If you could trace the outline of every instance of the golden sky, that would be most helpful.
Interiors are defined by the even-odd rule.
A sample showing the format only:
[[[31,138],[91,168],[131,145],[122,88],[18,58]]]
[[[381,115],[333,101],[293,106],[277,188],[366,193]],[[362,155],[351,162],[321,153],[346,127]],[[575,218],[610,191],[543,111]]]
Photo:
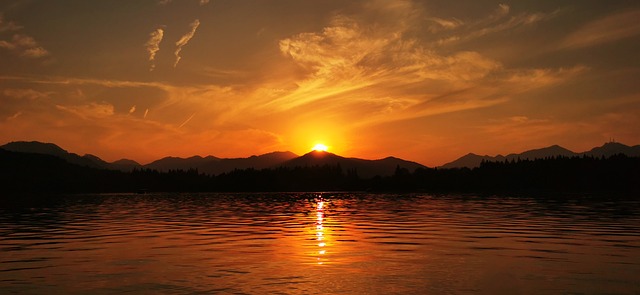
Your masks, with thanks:
[[[89,1],[9,0],[0,3],[0,143],[21,140],[52,142],[74,153],[90,153],[110,161],[126,157],[144,163],[166,156],[214,155],[220,157],[240,157],[286,150],[303,155],[319,142],[329,146],[329,151],[345,156],[373,159],[394,156],[436,167],[470,152],[493,155],[511,153],[558,144],[578,152],[600,145],[612,138],[627,144],[640,144],[640,1],[455,1],[433,0],[416,1],[268,0],[138,0]]]

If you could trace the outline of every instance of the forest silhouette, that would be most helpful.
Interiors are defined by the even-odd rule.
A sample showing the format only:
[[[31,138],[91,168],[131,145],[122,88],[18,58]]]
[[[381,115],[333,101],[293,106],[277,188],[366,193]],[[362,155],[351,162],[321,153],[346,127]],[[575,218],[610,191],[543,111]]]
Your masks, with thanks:
[[[531,160],[514,159],[503,161],[483,161],[477,168],[418,168],[413,171],[398,165],[393,175],[385,176],[361,177],[357,169],[345,169],[339,165],[322,165],[252,169],[239,169],[216,175],[201,174],[197,169],[161,171],[149,169],[134,169],[129,172],[94,168],[73,164],[51,155],[13,152],[0,149],[0,182],[5,192],[22,193],[106,193],[129,192],[262,192],[285,191],[374,191],[397,192],[485,192],[489,193],[518,192],[640,192],[640,158],[620,154],[609,157],[583,156],[566,157],[560,156]]]

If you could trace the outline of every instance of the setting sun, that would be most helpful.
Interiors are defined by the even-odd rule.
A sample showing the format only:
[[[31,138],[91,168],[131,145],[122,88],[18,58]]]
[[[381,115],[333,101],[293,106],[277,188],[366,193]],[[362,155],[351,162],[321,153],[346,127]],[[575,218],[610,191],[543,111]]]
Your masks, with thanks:
[[[312,149],[312,150],[317,151],[322,151],[326,152],[328,149],[328,147],[326,145],[322,144],[316,144]]]

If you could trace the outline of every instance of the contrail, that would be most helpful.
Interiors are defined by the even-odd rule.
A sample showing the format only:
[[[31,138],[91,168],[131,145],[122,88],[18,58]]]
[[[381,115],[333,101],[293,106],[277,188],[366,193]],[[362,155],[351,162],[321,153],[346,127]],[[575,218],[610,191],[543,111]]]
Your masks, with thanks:
[[[149,71],[153,71],[155,67],[155,62],[154,62],[156,54],[160,49],[159,45],[163,38],[164,32],[165,31],[161,28],[157,28],[157,29],[150,33],[150,39],[145,43],[146,49],[149,54],[149,56],[148,60],[152,63]]]
[[[176,60],[174,64],[174,68],[176,67],[179,62],[181,58],[180,53],[182,49],[182,47],[186,45],[193,37],[200,23],[199,19],[197,19],[190,24],[191,28],[191,30],[181,37],[176,44],[177,47],[175,52]]]
[[[178,128],[182,128],[185,125],[194,117],[196,113],[193,113],[188,119],[181,124]]]

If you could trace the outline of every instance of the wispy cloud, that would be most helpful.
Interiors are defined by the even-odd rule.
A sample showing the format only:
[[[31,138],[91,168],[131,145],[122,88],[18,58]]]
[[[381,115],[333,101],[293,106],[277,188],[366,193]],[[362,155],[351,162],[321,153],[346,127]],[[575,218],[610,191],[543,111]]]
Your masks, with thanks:
[[[430,21],[434,24],[428,27],[431,32],[435,32],[443,30],[449,30],[454,29],[464,24],[464,22],[458,19],[454,18],[446,19],[435,17],[429,17],[426,19]]]
[[[27,35],[21,34],[14,34],[11,40],[0,40],[0,48],[4,48],[21,56],[28,58],[41,58],[50,55],[50,53],[36,42],[35,39]]]
[[[133,105],[129,110],[129,114],[131,114],[135,112],[136,110],[136,105]]]
[[[1,12],[0,15],[0,32],[13,31],[17,31],[23,28],[20,26],[11,21],[8,21],[8,22],[4,20],[4,17]]]
[[[433,17],[429,19],[442,27],[449,29],[450,33],[436,41],[435,44],[444,45],[475,39],[487,35],[506,31],[520,27],[530,26],[539,22],[550,19],[560,14],[561,10],[557,10],[550,12],[536,12],[534,13],[524,12],[512,15],[510,6],[500,3],[493,13],[481,19],[463,22],[464,21],[445,20]]]
[[[164,32],[163,28],[161,26],[149,34],[150,38],[149,39],[145,44],[146,49],[149,55],[148,60],[151,62],[150,71],[153,71],[155,67],[155,57],[157,53],[160,49],[160,44],[163,38]]]
[[[143,118],[146,118],[149,112],[149,109],[147,108],[144,113]]]
[[[44,48],[32,37],[19,32],[24,28],[11,21],[5,21],[3,16],[0,12],[0,32],[14,32],[11,39],[7,40],[0,40],[0,47],[8,50],[20,56],[35,59],[45,57],[51,54]]]
[[[102,103],[91,102],[87,104],[81,105],[68,106],[60,105],[56,105],[57,109],[69,112],[74,114],[84,119],[106,118],[114,115],[114,106],[110,104],[102,102]]]
[[[11,89],[6,89],[2,92],[5,96],[17,99],[21,99],[34,100],[47,97],[53,92],[45,92],[39,91],[32,89],[19,89],[9,88]]]
[[[497,31],[510,29],[535,22],[547,16],[531,14],[522,14],[509,18],[510,7],[500,4],[495,11],[481,21],[469,25],[461,20],[420,17],[424,12],[407,2],[402,2],[408,5],[385,6],[385,13],[408,16],[400,22],[360,15],[356,17],[338,15],[321,31],[298,34],[280,41],[280,49],[283,54],[308,71],[307,79],[297,82],[298,87],[292,91],[267,99],[263,105],[280,111],[305,108],[304,113],[310,117],[331,114],[336,117],[352,118],[353,124],[373,124],[485,107],[510,101],[522,93],[565,81],[587,69],[581,66],[565,69],[507,69],[501,62],[474,51],[436,51],[427,40],[412,38],[412,30],[426,19],[443,29],[453,30],[464,29],[465,34],[459,38],[471,38]]]
[[[592,46],[615,41],[640,34],[640,10],[634,10],[607,16],[601,19],[590,22],[569,36],[561,43],[560,48],[572,49]]]
[[[175,60],[174,67],[176,67],[177,66],[181,58],[180,53],[183,47],[192,39],[195,34],[196,31],[200,24],[200,23],[199,19],[195,19],[190,25],[190,31],[188,32],[179,39],[176,43],[177,48],[176,49],[174,53],[176,57],[176,62]]]
[[[15,113],[10,116],[6,117],[6,120],[9,121],[14,120],[24,114],[23,113],[22,111],[21,111],[19,111]]]

